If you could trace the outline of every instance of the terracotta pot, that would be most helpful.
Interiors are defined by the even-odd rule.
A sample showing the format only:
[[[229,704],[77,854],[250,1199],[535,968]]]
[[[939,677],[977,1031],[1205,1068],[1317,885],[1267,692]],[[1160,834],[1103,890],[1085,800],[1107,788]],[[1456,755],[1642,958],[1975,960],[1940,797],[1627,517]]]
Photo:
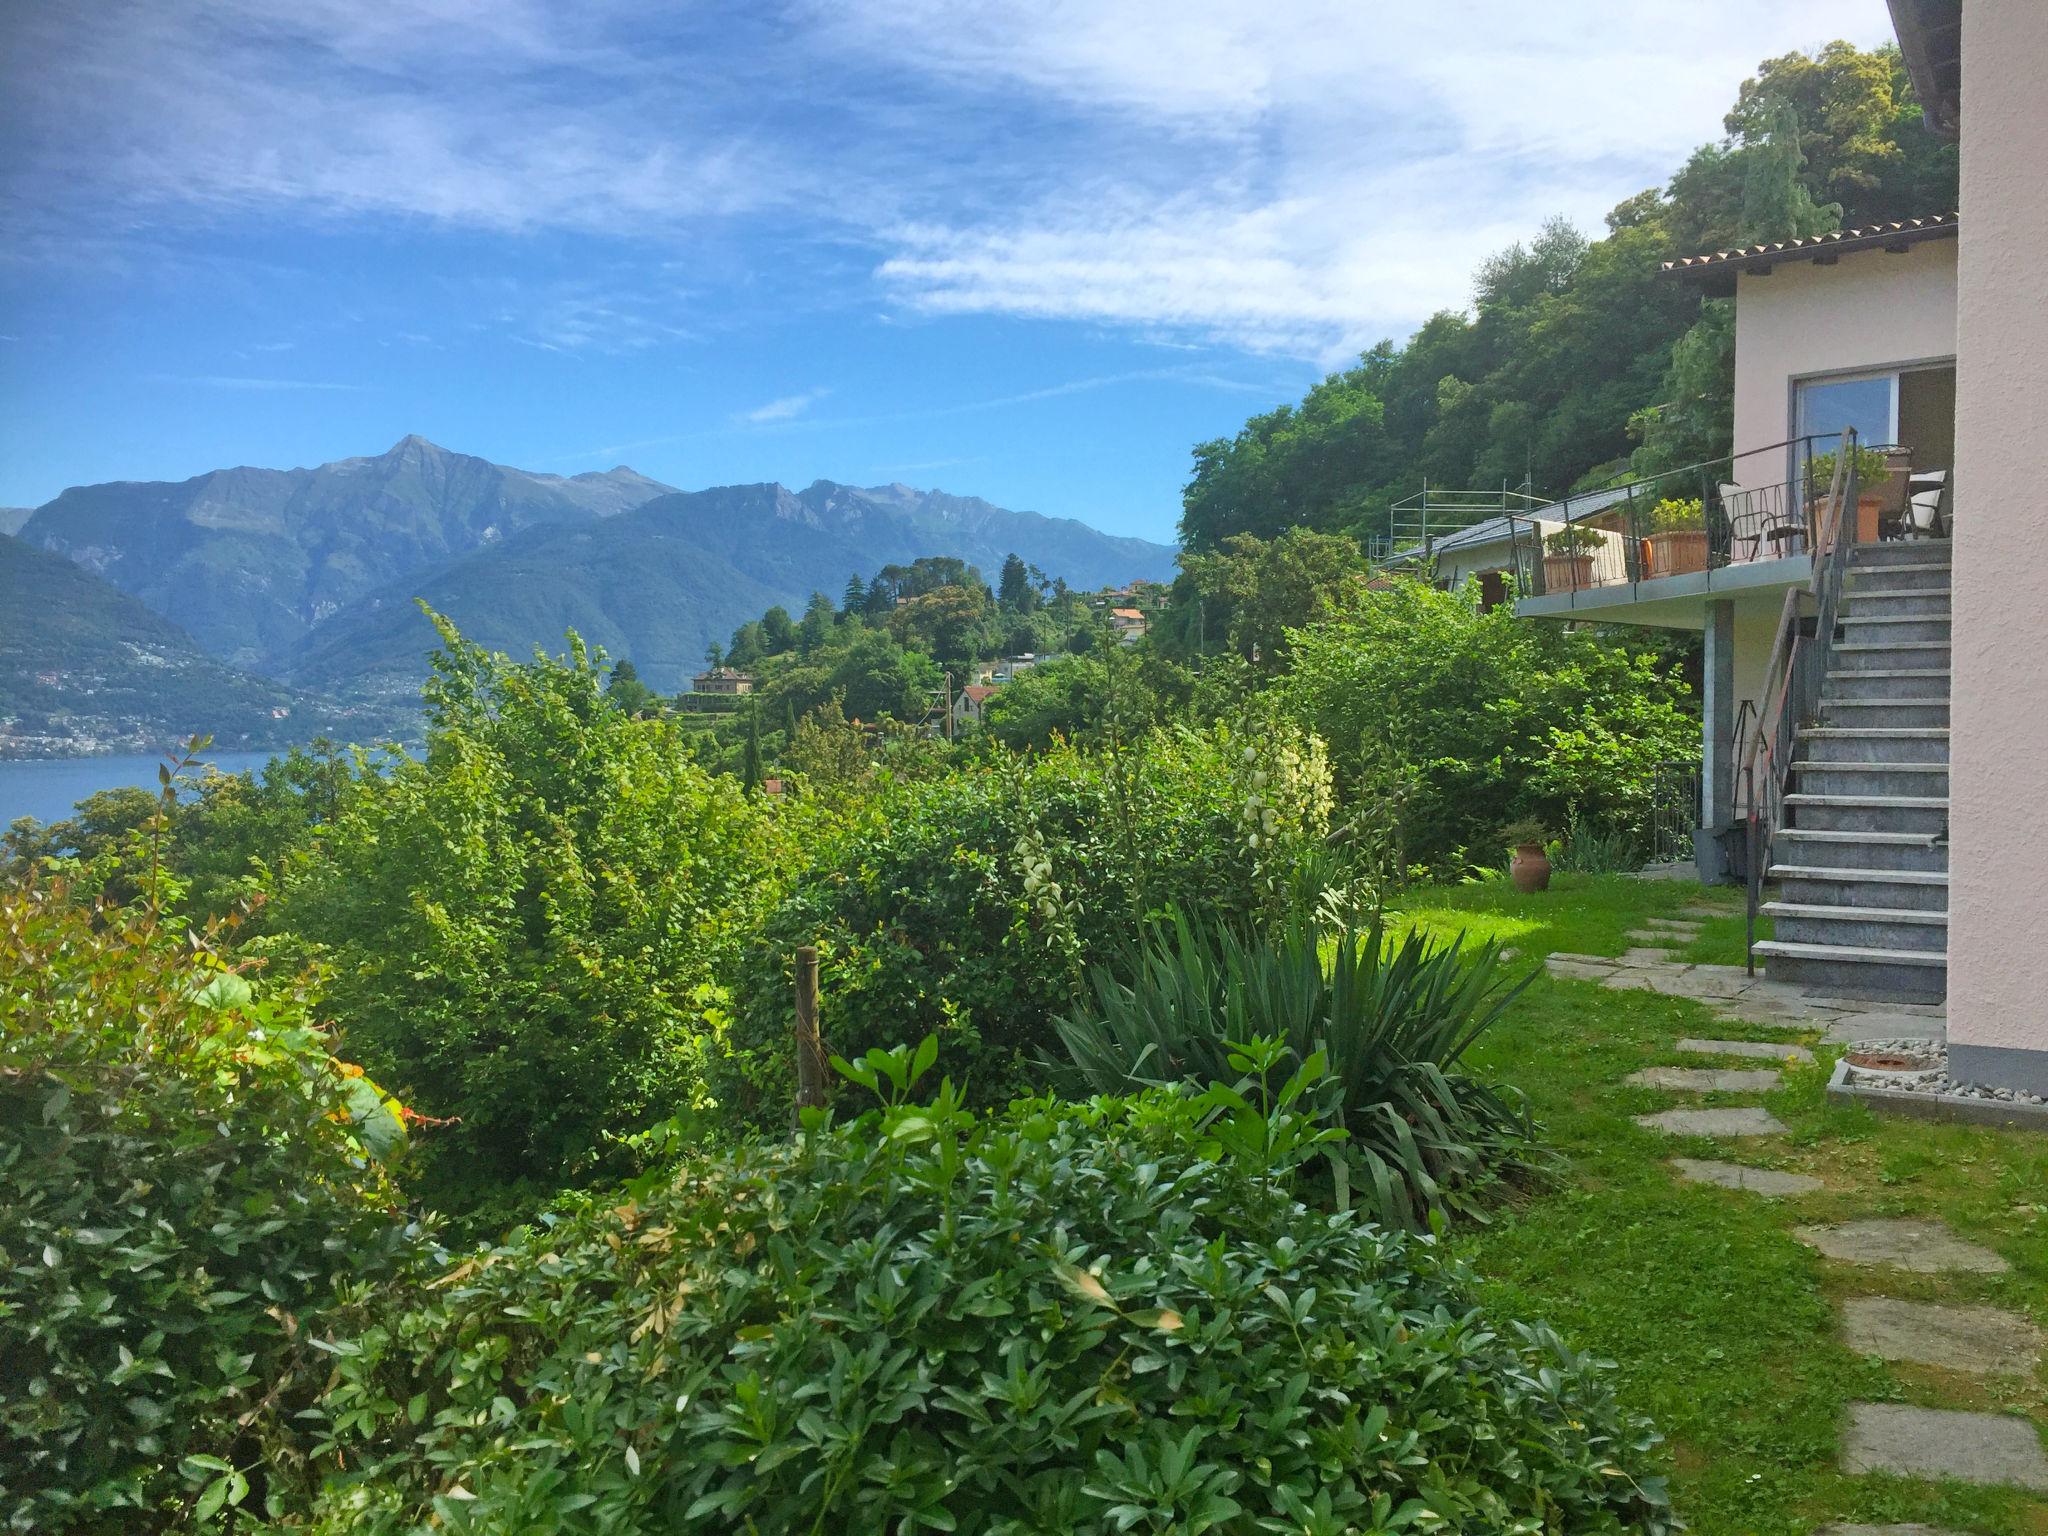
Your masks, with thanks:
[[[1525,844],[1514,848],[1509,868],[1510,878],[1516,889],[1523,894],[1531,894],[1548,889],[1553,868],[1542,844]]]
[[[1707,533],[1702,529],[1660,533],[1644,542],[1650,575],[1658,577],[1704,571],[1708,562]]]
[[[1583,590],[1591,587],[1593,560],[1590,554],[1575,555],[1545,555],[1543,563],[1546,593],[1564,590]]]

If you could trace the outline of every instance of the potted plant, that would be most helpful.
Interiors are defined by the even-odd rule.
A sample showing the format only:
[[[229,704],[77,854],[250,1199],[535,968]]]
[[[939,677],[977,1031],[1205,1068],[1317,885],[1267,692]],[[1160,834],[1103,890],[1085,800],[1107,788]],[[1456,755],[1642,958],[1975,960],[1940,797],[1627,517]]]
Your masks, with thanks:
[[[1593,553],[1604,543],[1601,534],[1595,529],[1579,525],[1568,525],[1545,537],[1544,577],[1546,590],[1581,589],[1593,585]]]
[[[1706,570],[1708,563],[1708,540],[1701,499],[1665,498],[1656,503],[1647,514],[1644,559],[1646,575],[1665,576]]]
[[[1857,447],[1854,463],[1858,485],[1854,537],[1856,542],[1875,542],[1879,536],[1879,524],[1890,467],[1886,454],[1875,448]],[[1824,526],[1833,510],[1832,487],[1839,454],[1831,451],[1815,455],[1810,461],[1808,480]]]
[[[1509,867],[1510,880],[1521,894],[1532,894],[1548,889],[1552,868],[1546,849],[1548,833],[1541,823],[1531,819],[1523,819],[1509,823],[1500,830],[1500,837],[1512,852]]]

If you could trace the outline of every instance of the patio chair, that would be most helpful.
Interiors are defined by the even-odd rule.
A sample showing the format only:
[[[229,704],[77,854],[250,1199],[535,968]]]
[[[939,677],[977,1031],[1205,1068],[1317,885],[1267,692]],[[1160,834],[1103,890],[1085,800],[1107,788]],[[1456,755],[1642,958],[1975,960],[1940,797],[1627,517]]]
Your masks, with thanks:
[[[1914,475],[1915,482],[1925,488],[1914,491],[1909,498],[1902,535],[1909,540],[1949,538],[1952,531],[1952,483],[1946,471],[1928,471]]]

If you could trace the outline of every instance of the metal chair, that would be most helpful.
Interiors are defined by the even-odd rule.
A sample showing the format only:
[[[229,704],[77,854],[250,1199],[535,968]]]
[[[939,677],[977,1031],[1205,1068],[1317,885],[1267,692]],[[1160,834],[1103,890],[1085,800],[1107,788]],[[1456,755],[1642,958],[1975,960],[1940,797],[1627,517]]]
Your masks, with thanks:
[[[1952,481],[1947,471],[1929,471],[1914,475],[1915,484],[1924,487],[1911,493],[1901,535],[1908,540],[1944,539],[1952,535]]]

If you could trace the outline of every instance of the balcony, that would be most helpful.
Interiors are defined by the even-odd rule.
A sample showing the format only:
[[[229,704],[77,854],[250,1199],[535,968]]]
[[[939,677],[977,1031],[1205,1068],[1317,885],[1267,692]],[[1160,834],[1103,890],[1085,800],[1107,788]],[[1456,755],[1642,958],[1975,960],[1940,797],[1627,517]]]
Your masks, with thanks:
[[[1834,463],[1842,438],[1805,436],[1568,498],[1536,516],[1513,517],[1513,561],[1519,591],[1518,614],[1534,617],[1584,616],[1604,621],[1692,627],[1704,600],[1760,594],[1808,582],[1819,528],[1834,526],[1829,499]],[[1907,449],[1863,450],[1865,486],[1852,519],[1842,520],[1856,542],[1871,542],[1908,532],[1908,501],[1914,482]]]

